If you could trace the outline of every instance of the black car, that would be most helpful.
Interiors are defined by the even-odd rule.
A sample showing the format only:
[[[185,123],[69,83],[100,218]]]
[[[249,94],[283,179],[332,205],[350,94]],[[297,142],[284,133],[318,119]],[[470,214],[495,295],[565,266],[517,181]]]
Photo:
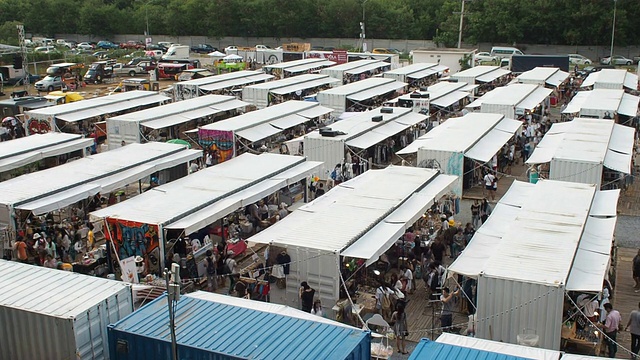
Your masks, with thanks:
[[[578,71],[577,75],[581,77],[585,77],[592,73],[600,71],[603,69],[615,69],[615,66],[611,65],[598,65],[596,66],[588,66],[583,69]]]
[[[167,48],[161,45],[155,44],[150,44],[146,46],[147,50],[159,50],[163,52],[166,52],[167,50]]]
[[[191,51],[197,53],[207,54],[218,50],[214,47],[208,44],[199,44],[195,46],[193,46],[191,47]]]

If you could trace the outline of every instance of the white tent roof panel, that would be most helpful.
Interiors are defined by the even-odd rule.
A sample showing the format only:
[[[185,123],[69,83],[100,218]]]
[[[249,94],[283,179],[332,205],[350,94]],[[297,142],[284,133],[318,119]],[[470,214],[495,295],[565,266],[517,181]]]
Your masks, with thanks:
[[[306,81],[293,84],[286,86],[271,89],[271,93],[280,95],[284,95],[292,93],[303,90],[310,89],[331,84],[336,84],[340,82],[339,80],[319,74],[320,78],[314,79],[310,79]]]
[[[268,123],[262,124],[241,130],[235,132],[236,135],[245,139],[251,142],[256,142],[270,137],[277,134],[283,130],[275,127]]]
[[[345,71],[346,74],[360,74],[365,72],[374,70],[386,67],[390,67],[391,64],[383,61],[378,61],[376,62],[370,63],[356,68],[350,69]]]
[[[509,133],[493,129],[478,140],[470,149],[465,152],[465,156],[483,163],[489,162],[492,158],[514,135],[514,133]],[[517,122],[515,119],[511,121]]]
[[[401,82],[397,81],[393,81],[393,82],[382,84],[347,96],[348,99],[359,102],[372,98],[376,96],[380,96],[390,92],[397,91],[405,87],[406,83]]]
[[[628,94],[623,94],[620,104],[617,110],[618,113],[624,115],[632,117],[636,116],[638,112],[638,106],[640,101],[640,97]]]
[[[542,87],[538,87],[538,88],[527,96],[527,97],[517,104],[517,108],[528,110],[532,110],[539,106],[554,90]]]
[[[477,338],[446,333],[442,333],[436,340],[436,342],[480,350],[523,358],[534,360],[559,360],[561,353],[558,351],[550,350],[518,345],[502,342],[486,340]],[[568,354],[562,354],[562,360],[565,360]]]
[[[470,93],[465,91],[455,91],[453,92],[438,98],[431,100],[431,104],[442,107],[446,107],[450,106],[463,99],[470,96]]]
[[[284,68],[284,71],[294,73],[301,72],[305,72],[314,69],[332,66],[333,65],[335,65],[335,62],[327,60],[323,60],[325,61],[312,62],[314,63],[307,64],[303,64],[295,66]]]
[[[80,101],[59,105],[42,108],[30,111],[30,113],[40,116],[55,116],[57,117],[62,114],[67,114],[75,112],[116,103],[130,101],[147,97],[154,99],[162,98],[164,100],[155,100],[150,102],[152,103],[158,101],[168,101],[169,98],[158,94],[157,92],[136,90],[105,96],[97,97]]]
[[[227,88],[238,87],[254,83],[270,80],[274,78],[274,75],[262,74],[254,75],[243,77],[225,80],[211,83],[207,83],[204,85],[200,85],[199,88],[203,91],[210,92],[219,90]],[[204,78],[203,79],[217,78],[222,75],[217,75],[219,76],[215,76]]]
[[[31,211],[37,216],[56,210],[61,209],[69,205],[88,198],[100,192],[101,189],[99,185],[95,184],[84,184],[70,189],[59,192],[53,195],[38,199],[33,201],[16,207],[18,209]]]
[[[349,146],[362,149],[366,149],[385,140],[386,139],[399,133],[417,124],[426,120],[428,116],[416,113],[410,112],[399,118],[393,121],[390,121],[363,134],[357,137],[349,139],[346,143]]]
[[[477,77],[476,76],[476,81],[488,83],[493,81],[503,76],[511,73],[511,71],[504,69],[499,68],[492,71],[484,74]]]

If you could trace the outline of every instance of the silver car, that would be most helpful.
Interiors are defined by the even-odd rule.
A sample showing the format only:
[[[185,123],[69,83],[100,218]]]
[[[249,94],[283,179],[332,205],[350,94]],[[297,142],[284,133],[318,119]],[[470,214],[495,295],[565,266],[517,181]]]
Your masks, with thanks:
[[[61,76],[54,76],[48,75],[43,79],[35,83],[36,90],[41,91],[45,91],[50,92],[56,90],[61,90],[66,86]]]
[[[632,65],[633,61],[633,60],[617,55],[612,56],[614,57],[606,57],[601,59],[601,64],[606,65]]]

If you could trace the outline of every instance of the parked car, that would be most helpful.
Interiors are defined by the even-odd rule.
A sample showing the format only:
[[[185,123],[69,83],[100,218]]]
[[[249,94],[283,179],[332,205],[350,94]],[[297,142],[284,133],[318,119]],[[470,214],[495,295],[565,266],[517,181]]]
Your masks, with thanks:
[[[135,50],[145,49],[146,47],[147,46],[143,43],[138,41],[127,41],[126,43],[122,43],[120,44],[120,48],[125,49],[137,49]]]
[[[577,75],[582,76],[580,77],[585,77],[591,73],[600,71],[603,69],[614,69],[615,67],[611,65],[600,65],[596,66],[588,66],[583,69],[578,71]]]
[[[51,46],[40,46],[42,47],[37,47],[33,50],[34,52],[45,53],[49,53],[54,52],[56,51],[55,47]]]
[[[237,52],[238,49],[237,46],[233,45],[228,45],[224,50],[224,51],[226,54],[230,54],[230,52]]]
[[[191,51],[196,53],[207,54],[218,50],[214,47],[208,44],[199,44],[191,47]]]
[[[268,50],[271,48],[265,45],[256,45],[255,47],[256,51],[261,51]]]
[[[79,49],[86,50],[92,50],[96,47],[88,42],[82,42],[75,46]]]
[[[115,63],[112,61],[102,61],[93,63],[87,72],[84,76],[84,80],[89,83],[101,83],[103,79],[107,78],[111,78],[113,74],[113,70],[112,65]]]
[[[166,49],[167,49],[173,45],[175,44],[171,42],[158,42],[158,45],[164,47]]]
[[[394,53],[385,48],[374,48],[371,52],[375,54],[392,54]]]
[[[114,43],[110,41],[99,41],[96,47],[102,49],[106,50],[113,49],[118,49],[119,47],[119,45]]]
[[[65,41],[65,42],[64,46],[70,49],[75,49],[78,43],[75,41]]]
[[[101,51],[97,51],[93,53],[92,52],[92,56],[96,57],[97,58],[102,58],[106,57],[109,53],[108,51],[102,50]]]
[[[128,67],[124,64],[120,63],[117,63],[112,66],[112,71],[114,75],[119,76],[128,76],[133,77],[137,75],[138,74],[146,74],[146,71],[138,66]]]
[[[500,59],[496,56],[492,56],[489,52],[480,52],[475,54],[475,60],[476,64],[485,63],[485,62],[489,62],[493,64],[497,64],[499,60]]]
[[[604,65],[631,65],[633,62],[633,60],[627,58],[619,55],[615,55],[612,57],[605,57],[600,60],[600,63]]]
[[[66,86],[61,76],[55,76],[49,75],[34,84],[37,91],[45,91],[50,92],[56,90],[61,90]]]
[[[56,45],[60,46],[64,46],[66,44],[66,40],[62,39],[57,39],[56,41]]]
[[[592,61],[582,55],[578,54],[568,54],[569,58],[570,64],[575,65],[588,65],[592,64]]]
[[[150,44],[146,46],[147,50],[154,51],[158,50],[163,52],[163,53],[167,51],[167,48],[161,45],[157,44]]]

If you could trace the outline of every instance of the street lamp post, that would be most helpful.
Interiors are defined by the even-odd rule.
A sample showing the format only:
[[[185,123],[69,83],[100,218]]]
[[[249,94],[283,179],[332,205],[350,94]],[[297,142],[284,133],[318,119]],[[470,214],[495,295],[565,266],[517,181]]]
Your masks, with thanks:
[[[364,0],[362,3],[362,14],[361,33],[361,48],[364,53],[366,50],[366,45],[365,41],[366,37],[365,30],[365,5],[368,1],[369,0]]]
[[[460,15],[459,32],[457,47],[459,50],[461,47],[462,38],[463,24],[464,14],[465,4],[465,0],[462,0],[461,11]]]
[[[613,65],[613,54],[614,48],[615,30],[616,16],[617,4],[617,0],[614,0],[614,11],[613,16],[612,33],[611,38],[610,57],[611,65]]]

